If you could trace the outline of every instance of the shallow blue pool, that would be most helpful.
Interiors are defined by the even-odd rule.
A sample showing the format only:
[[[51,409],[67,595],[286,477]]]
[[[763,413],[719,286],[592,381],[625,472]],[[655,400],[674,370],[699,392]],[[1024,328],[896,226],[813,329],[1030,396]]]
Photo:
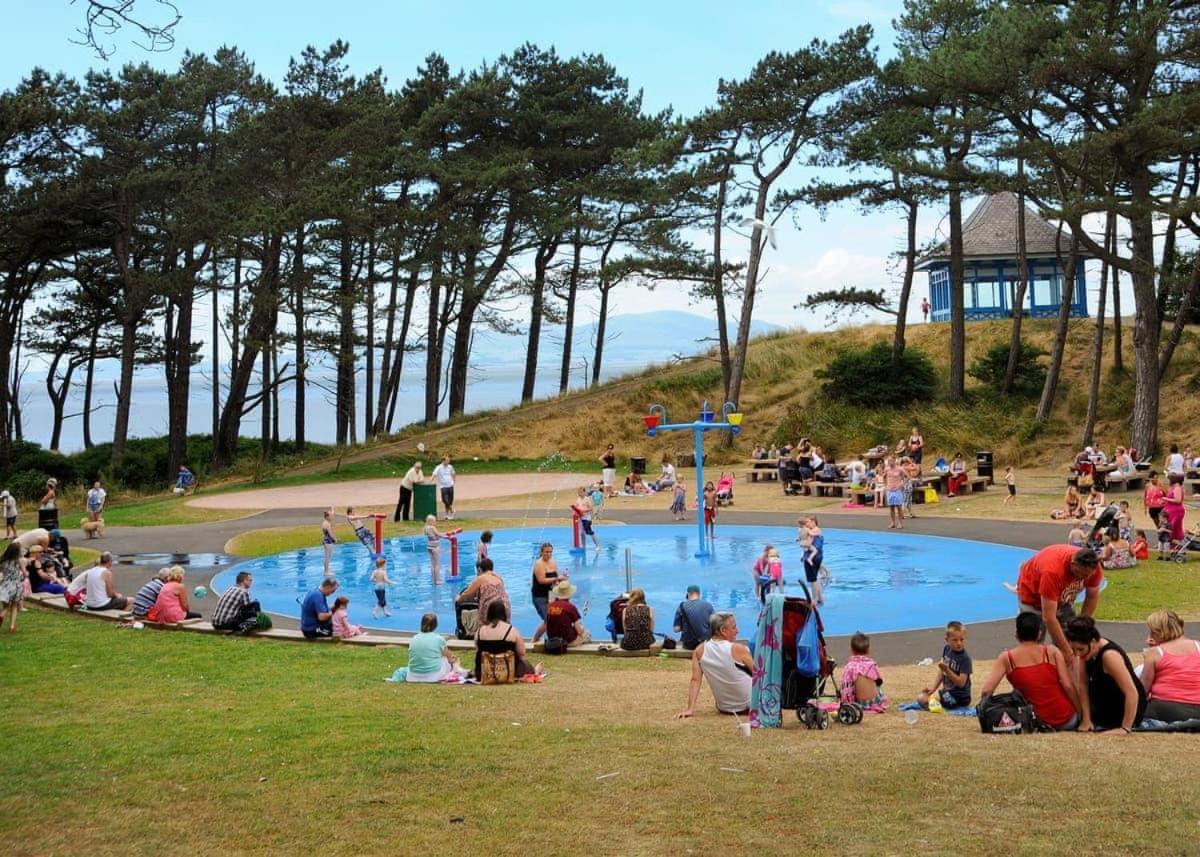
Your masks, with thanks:
[[[894,631],[937,627],[954,618],[971,624],[1015,615],[1014,598],[1001,584],[1016,579],[1018,566],[1033,551],[983,542],[899,533],[826,529],[825,565],[834,577],[821,612],[827,634]],[[794,582],[805,575],[794,528],[763,526],[720,526],[712,557],[696,559],[694,526],[678,525],[597,526],[603,549],[577,556],[569,553],[569,542],[551,537],[560,568],[567,570],[579,591],[574,600],[581,610],[588,605],[585,621],[596,639],[607,637],[604,626],[609,602],[625,588],[625,548],[632,549],[633,585],[643,587],[655,612],[657,631],[670,632],[675,608],[692,582],[717,609],[734,611],[744,635],[752,633],[758,610],[750,569],[766,542],[781,552],[788,592],[802,592]],[[352,622],[392,630],[416,630],[422,613],[436,611],[442,633],[454,632],[454,597],[474,576],[474,532],[464,532],[461,537],[460,579],[434,587],[423,539],[401,538],[385,540],[390,578],[399,582],[387,592],[391,618],[371,619],[375,598],[368,578],[374,564],[358,542],[337,545],[332,565],[341,585],[336,594],[349,596]],[[256,559],[221,573],[212,581],[215,593],[230,585],[238,570],[254,573],[253,594],[269,612],[299,616],[299,599],[321,581],[324,552],[318,547]],[[510,592],[516,625],[528,634],[539,624],[529,596],[530,569],[545,535],[535,530],[497,530],[489,553]],[[443,566],[448,565],[449,548],[443,543]]]

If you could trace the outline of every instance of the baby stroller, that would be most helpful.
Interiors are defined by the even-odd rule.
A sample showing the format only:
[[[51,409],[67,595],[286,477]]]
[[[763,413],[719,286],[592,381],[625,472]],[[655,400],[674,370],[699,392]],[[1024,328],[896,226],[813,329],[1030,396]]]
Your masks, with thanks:
[[[734,501],[733,492],[734,482],[732,474],[722,473],[715,487],[717,504],[719,506],[726,506],[733,505]]]
[[[628,602],[628,595],[622,594],[610,602],[610,608],[605,624],[606,629],[610,632],[612,642],[616,643],[624,633],[623,624],[623,615]]]
[[[1115,527],[1120,510],[1116,504],[1109,504],[1099,515],[1086,541],[1086,546],[1098,550],[1103,544],[1103,535]]]
[[[801,580],[804,596],[784,596],[781,650],[783,664],[782,673],[780,707],[796,711],[798,719],[809,729],[826,729],[830,726],[829,714],[816,702],[827,694],[827,685],[833,680],[836,661],[829,656],[823,636],[823,624],[806,585]],[[803,632],[810,621],[816,625],[817,667],[816,672],[797,664],[803,659],[797,645],[803,638]],[[844,703],[838,706],[837,717],[839,722],[849,725],[861,722],[863,713],[860,707],[851,703]]]
[[[1200,550],[1200,523],[1198,523],[1186,532],[1183,540],[1177,544],[1173,544],[1169,549],[1169,559],[1181,564],[1187,562],[1187,557],[1189,550]]]

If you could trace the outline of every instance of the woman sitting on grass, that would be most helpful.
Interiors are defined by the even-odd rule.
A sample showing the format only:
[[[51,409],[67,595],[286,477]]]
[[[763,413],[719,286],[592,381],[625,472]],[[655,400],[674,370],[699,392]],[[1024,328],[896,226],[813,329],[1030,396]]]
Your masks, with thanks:
[[[449,651],[445,639],[439,634],[435,633],[438,621],[436,613],[427,613],[422,616],[420,626],[421,632],[411,639],[409,645],[409,662],[406,681],[410,683],[434,683],[460,679],[466,676],[466,670],[459,665],[456,657]]]
[[[1200,718],[1200,642],[1184,636],[1184,623],[1173,610],[1156,610],[1147,619],[1149,648],[1145,649],[1141,682],[1150,698],[1145,711],[1145,718],[1169,722]]]
[[[65,593],[67,581],[61,579],[56,573],[56,569],[43,561],[44,546],[36,544],[30,548],[26,568],[32,593],[47,593],[61,595]]]
[[[185,571],[180,565],[171,566],[166,576],[166,581],[159,592],[153,607],[148,612],[146,617],[149,621],[164,624],[174,624],[189,619],[199,618],[201,614],[189,610],[187,594],[182,582],[185,576]]]
[[[1106,508],[1107,504],[1106,499],[1104,494],[1097,485],[1093,484],[1089,492],[1085,505],[1085,512],[1086,518],[1093,521],[1098,519],[1102,511]]]
[[[1103,546],[1099,554],[1102,566],[1107,570],[1130,568],[1136,566],[1137,562],[1133,555],[1130,543],[1125,539],[1121,537],[1118,531],[1113,530],[1103,536]]]
[[[1051,517],[1057,520],[1062,519],[1073,518],[1077,519],[1083,517],[1083,511],[1081,502],[1076,485],[1068,485],[1064,496],[1062,508],[1051,511]]]
[[[522,636],[518,630],[508,622],[508,609],[504,602],[496,600],[490,603],[486,613],[482,613],[484,620],[476,634],[475,677],[481,679],[482,653],[486,652],[495,655],[502,655],[506,652],[512,652],[515,659],[516,678],[535,673],[542,674],[542,664],[531,666],[526,659],[526,647]]]
[[[1042,619],[1036,613],[1024,612],[1016,617],[1016,632],[1017,646],[1002,653],[995,662],[992,671],[981,689],[981,700],[989,696],[995,691],[1001,680],[1005,679],[1030,702],[1038,719],[1059,731],[1071,731],[1078,728],[1080,721],[1080,702],[1069,673],[1063,653],[1056,648],[1040,644],[1038,640],[1043,631]]]
[[[1079,689],[1081,718],[1080,731],[1120,730],[1127,734],[1143,719],[1146,706],[1146,692],[1135,674],[1128,655],[1119,645],[1102,637],[1091,616],[1078,616],[1069,621],[1065,629],[1065,635],[1078,661],[1076,684]]]
[[[654,641],[654,616],[652,608],[646,603],[644,590],[640,587],[631,590],[622,618],[624,632],[620,642],[621,649],[628,651],[639,651],[648,650]]]

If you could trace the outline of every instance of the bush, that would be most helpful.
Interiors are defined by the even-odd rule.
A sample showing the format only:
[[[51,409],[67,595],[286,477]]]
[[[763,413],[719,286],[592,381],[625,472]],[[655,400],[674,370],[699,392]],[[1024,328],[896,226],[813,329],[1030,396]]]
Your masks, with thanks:
[[[12,462],[10,473],[15,474],[25,471],[36,471],[44,474],[43,485],[46,478],[55,476],[64,487],[78,482],[80,478],[74,459],[45,450],[36,444],[26,441],[14,443]]]
[[[865,349],[855,349],[842,352],[826,367],[816,372],[815,377],[825,380],[821,388],[822,395],[832,400],[855,404],[868,408],[903,406],[915,401],[927,401],[933,399],[936,391],[937,381],[934,365],[927,355],[918,349],[908,348],[894,361],[890,344],[878,343]]]
[[[46,483],[50,476],[43,472],[35,470],[21,470],[13,473],[5,483],[5,487],[20,501],[34,502],[41,499],[46,489]]]
[[[1023,398],[1040,397],[1046,379],[1047,369],[1038,361],[1048,352],[1023,340],[1020,347],[1011,395]],[[993,392],[1001,392],[1007,370],[1010,348],[1009,343],[996,343],[973,362],[967,372]]]

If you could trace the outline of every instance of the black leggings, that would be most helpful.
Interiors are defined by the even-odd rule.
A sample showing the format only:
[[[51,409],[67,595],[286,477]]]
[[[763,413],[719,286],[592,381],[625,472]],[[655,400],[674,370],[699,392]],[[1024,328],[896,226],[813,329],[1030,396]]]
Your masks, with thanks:
[[[1145,718],[1169,722],[1200,718],[1200,705],[1153,699],[1148,702],[1144,716]]]

